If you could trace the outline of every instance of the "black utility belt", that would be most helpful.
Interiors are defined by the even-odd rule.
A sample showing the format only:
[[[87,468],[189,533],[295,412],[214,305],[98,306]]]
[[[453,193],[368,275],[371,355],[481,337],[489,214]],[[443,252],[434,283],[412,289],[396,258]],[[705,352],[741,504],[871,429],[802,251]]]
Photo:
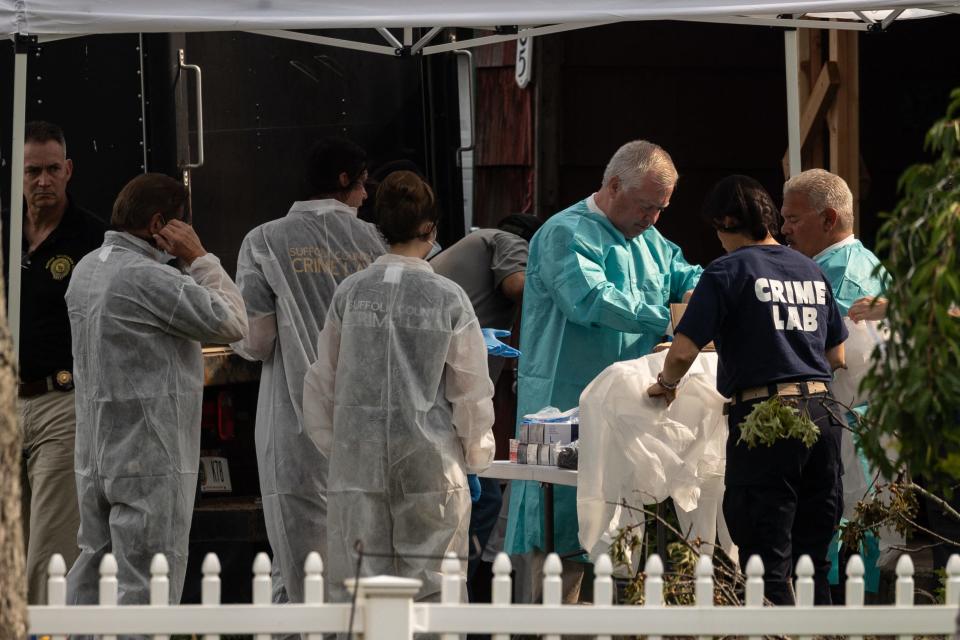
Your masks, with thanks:
[[[779,383],[745,389],[735,392],[730,402],[724,404],[724,416],[728,413],[729,407],[745,402],[777,396],[788,397],[809,396],[828,393],[829,390],[826,383],[819,381],[805,381],[799,382]]]
[[[29,398],[38,396],[48,392],[55,391],[66,392],[74,390],[74,379],[71,371],[67,370],[60,370],[51,375],[41,379],[28,382],[21,382],[18,386],[18,397],[23,398]]]

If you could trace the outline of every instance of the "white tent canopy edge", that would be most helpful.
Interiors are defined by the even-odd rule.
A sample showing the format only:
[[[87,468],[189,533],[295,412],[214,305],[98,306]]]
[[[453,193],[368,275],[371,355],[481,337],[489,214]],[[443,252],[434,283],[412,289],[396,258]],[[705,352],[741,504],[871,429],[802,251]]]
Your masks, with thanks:
[[[535,36],[625,21],[680,20],[786,27],[785,46],[790,174],[794,175],[800,171],[800,116],[796,27],[866,30],[882,30],[898,19],[925,17],[945,13],[960,13],[960,0],[788,0],[779,2],[768,0],[594,0],[588,3],[577,0],[425,0],[354,0],[349,3],[321,3],[316,0],[168,0],[163,3],[145,0],[0,0],[0,31],[7,37],[33,36],[45,41],[92,34],[239,30],[390,55],[433,54],[529,36]],[[26,102],[27,46],[19,40],[14,65],[9,259],[8,264],[8,321],[16,355],[19,347],[21,271],[10,267],[21,262],[23,154]],[[375,28],[387,44],[381,45],[300,33],[297,29]],[[465,41],[429,45],[444,27],[494,28],[489,25],[520,25]],[[414,43],[414,27],[431,29]],[[402,42],[388,29],[403,28]]]
[[[585,3],[580,0],[409,0],[354,0],[349,3],[318,2],[314,0],[167,0],[162,3],[149,0],[0,0],[0,28],[4,34],[52,35],[233,30],[289,30],[358,28],[429,27],[481,27],[495,25],[581,24],[644,20],[714,19],[814,15],[818,17],[847,12],[866,24],[878,19],[863,12],[920,9],[939,11],[959,7],[960,3],[938,0],[597,0]]]

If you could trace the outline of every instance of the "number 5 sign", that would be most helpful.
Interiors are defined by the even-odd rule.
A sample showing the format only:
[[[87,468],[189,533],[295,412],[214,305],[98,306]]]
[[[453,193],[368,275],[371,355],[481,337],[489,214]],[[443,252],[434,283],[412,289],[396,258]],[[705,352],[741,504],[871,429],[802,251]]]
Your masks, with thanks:
[[[517,40],[517,53],[515,71],[515,80],[520,88],[525,88],[528,84],[532,76],[532,59],[533,37],[522,37]]]

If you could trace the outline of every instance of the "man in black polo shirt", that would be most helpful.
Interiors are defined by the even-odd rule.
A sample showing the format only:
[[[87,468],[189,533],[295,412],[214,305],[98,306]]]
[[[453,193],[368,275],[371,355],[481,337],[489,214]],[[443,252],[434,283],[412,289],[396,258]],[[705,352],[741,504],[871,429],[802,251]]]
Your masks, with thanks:
[[[23,439],[23,517],[27,547],[28,599],[31,604],[46,603],[46,568],[53,553],[62,553],[69,568],[79,553],[77,542],[79,515],[74,475],[75,412],[72,371],[71,333],[64,297],[74,266],[83,256],[101,245],[106,227],[95,216],[75,205],[65,192],[73,171],[62,130],[52,123],[30,122],[25,129],[23,188],[26,210],[23,222],[20,316],[19,369],[20,377],[18,410]],[[8,264],[8,224],[4,224],[4,265]]]

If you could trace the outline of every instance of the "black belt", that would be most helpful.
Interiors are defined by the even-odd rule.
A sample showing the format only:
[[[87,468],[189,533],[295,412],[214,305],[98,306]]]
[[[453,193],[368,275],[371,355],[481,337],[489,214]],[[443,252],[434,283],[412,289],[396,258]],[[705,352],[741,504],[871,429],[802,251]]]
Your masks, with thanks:
[[[21,382],[18,386],[18,397],[23,398],[29,398],[38,396],[48,392],[54,391],[67,392],[74,389],[73,374],[67,370],[60,370],[54,374],[41,379],[27,382]]]

